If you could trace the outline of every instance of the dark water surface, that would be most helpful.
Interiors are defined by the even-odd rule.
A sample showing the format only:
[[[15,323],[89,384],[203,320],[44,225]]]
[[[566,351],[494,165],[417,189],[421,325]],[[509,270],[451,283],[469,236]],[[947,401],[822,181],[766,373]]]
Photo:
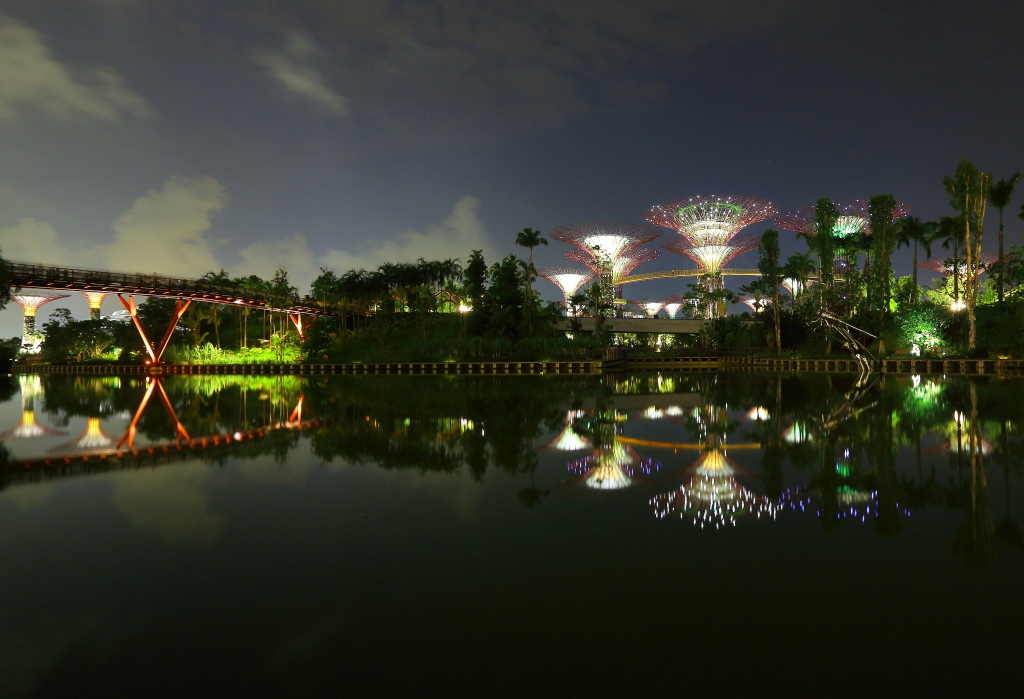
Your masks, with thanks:
[[[879,377],[661,373],[604,377],[170,377],[155,385],[136,378],[19,377],[0,396],[5,463],[0,475],[0,696],[272,696],[654,694],[966,695],[1017,688],[1024,677],[1024,434],[1024,384],[1018,381]],[[99,458],[135,449],[142,457]]]

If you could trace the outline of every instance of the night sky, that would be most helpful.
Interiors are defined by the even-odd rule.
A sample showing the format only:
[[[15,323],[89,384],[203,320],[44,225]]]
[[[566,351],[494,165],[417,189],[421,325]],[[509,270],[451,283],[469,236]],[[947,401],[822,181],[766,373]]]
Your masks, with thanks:
[[[821,196],[843,199],[890,192],[926,220],[951,213],[940,181],[965,156],[998,179],[1023,168],[1024,4],[1009,2],[754,0],[408,0],[61,0],[3,0],[0,11],[0,247],[6,260],[193,277],[223,268],[230,274],[271,276],[281,266],[304,294],[321,266],[341,272],[392,262],[465,257],[480,248],[489,263],[512,251],[517,231],[585,221],[638,221],[652,204],[706,193],[767,197],[780,211],[812,203]],[[685,291],[685,281],[629,285],[626,298],[658,298]],[[1021,243],[1023,185],[1007,211],[1008,242]],[[534,254],[537,267],[565,264],[566,245],[554,241]],[[19,335],[21,309],[13,303],[0,316],[0,337]],[[665,253],[636,272],[694,266],[682,256]],[[86,302],[78,296],[50,304],[87,318]],[[996,212],[990,209],[984,249],[996,250]],[[801,248],[792,232],[781,231],[784,255]],[[541,279],[536,285],[547,299],[561,298],[555,286]],[[903,249],[896,260],[898,274],[909,274],[909,254]],[[754,251],[734,261],[732,266],[756,266]],[[108,297],[104,313],[121,307]]]

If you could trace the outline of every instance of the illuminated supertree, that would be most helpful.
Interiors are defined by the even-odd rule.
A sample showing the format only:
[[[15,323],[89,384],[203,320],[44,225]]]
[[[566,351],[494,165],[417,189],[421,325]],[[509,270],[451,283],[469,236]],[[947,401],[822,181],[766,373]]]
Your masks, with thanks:
[[[101,316],[101,307],[103,299],[110,293],[106,292],[84,291],[82,293],[87,299],[90,311],[90,320],[100,320]]]
[[[668,313],[670,318],[675,319],[679,311],[684,305],[683,301],[677,300],[670,300],[668,304],[667,302],[664,307],[665,311]]]
[[[586,283],[597,276],[596,272],[590,270],[565,266],[567,267],[551,267],[538,270],[537,275],[555,284],[562,291],[567,315],[573,315],[573,309],[570,301],[572,296]]]
[[[770,302],[768,298],[759,294],[741,294],[738,298],[743,303],[749,307],[756,313],[762,312]]]
[[[36,314],[39,307],[47,303],[63,298],[69,298],[69,294],[55,292],[43,290],[34,290],[30,289],[11,294],[11,298],[23,308],[23,328],[22,351],[28,353],[35,353],[39,351],[40,342],[34,337],[36,325]]]
[[[613,289],[617,279],[623,276],[621,270],[630,263],[631,258],[624,257],[628,251],[661,236],[660,231],[645,223],[594,223],[570,224],[557,227],[549,234],[551,238],[577,247],[586,253],[582,259],[575,253],[566,254],[567,258],[582,262],[595,270],[600,278],[608,304],[613,303]],[[641,259],[633,264],[630,270],[645,260]],[[620,271],[616,276],[617,267]]]
[[[658,313],[665,307],[666,303],[665,301],[660,301],[655,300],[651,301],[642,301],[640,302],[636,301],[632,302],[643,308],[647,316],[652,318],[657,316]]]
[[[857,234],[862,233],[871,234],[869,199],[833,201],[838,214],[832,229],[832,233],[837,242],[837,251],[834,271],[839,274],[845,273],[852,262],[851,256],[855,256],[855,251],[850,248],[851,239]],[[774,225],[809,236],[816,236],[816,205],[808,205],[780,213],[773,220]],[[893,221],[903,218],[908,215],[911,208],[907,203],[897,201],[892,216]]]
[[[783,287],[795,298],[799,296],[813,285],[813,280],[806,280],[806,281],[791,277],[787,277],[782,280]]]
[[[726,245],[744,227],[763,220],[775,214],[777,210],[769,201],[754,197],[728,195],[724,196],[694,196],[684,200],[673,200],[652,206],[644,216],[649,222],[674,230],[697,247],[707,245]]]
[[[621,298],[622,288],[621,279],[628,275],[640,264],[657,259],[662,254],[659,250],[643,247],[637,247],[624,252],[613,260],[611,266],[611,282],[617,298]],[[602,262],[586,251],[581,250],[566,252],[565,258],[582,263],[589,267],[598,275],[602,273]]]
[[[696,262],[699,268],[704,275],[717,278],[716,288],[721,288],[721,273],[727,263],[739,255],[757,248],[759,244],[759,237],[748,235],[737,235],[726,243],[695,244],[690,239],[677,239],[666,241],[661,245],[664,250],[686,256]]]

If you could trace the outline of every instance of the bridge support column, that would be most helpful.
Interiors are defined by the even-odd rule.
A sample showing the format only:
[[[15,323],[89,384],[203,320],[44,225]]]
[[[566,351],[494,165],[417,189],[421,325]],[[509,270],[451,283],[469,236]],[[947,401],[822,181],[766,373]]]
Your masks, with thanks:
[[[159,345],[154,348],[137,317],[137,310],[133,295],[129,294],[127,299],[118,293],[118,298],[129,313],[142,339],[144,347],[149,355],[151,362],[155,364],[160,362],[162,355],[166,349],[175,327],[190,304],[192,300],[177,300],[176,309],[168,327]]]
[[[298,314],[288,313],[288,317],[292,322],[302,342],[305,339],[302,315]],[[315,322],[315,318],[311,320],[310,325]]]

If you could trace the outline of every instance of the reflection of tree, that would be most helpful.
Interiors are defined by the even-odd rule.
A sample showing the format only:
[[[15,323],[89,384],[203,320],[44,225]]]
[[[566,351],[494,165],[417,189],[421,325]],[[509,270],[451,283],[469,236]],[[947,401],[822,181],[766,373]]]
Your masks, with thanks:
[[[660,468],[660,464],[649,459],[641,457],[637,452],[617,439],[619,427],[627,419],[626,415],[613,410],[599,408],[595,411],[579,413],[574,423],[579,433],[586,436],[597,446],[592,453],[567,465],[567,469],[579,477],[578,481],[592,489],[601,490],[617,490],[629,487],[638,476],[647,475]]]
[[[978,406],[976,386],[972,382],[969,387],[969,412],[966,422],[966,444],[969,468],[969,497],[965,520],[960,526],[954,547],[971,565],[983,565],[993,558],[994,529],[988,501],[987,479],[983,461],[981,429],[978,417]]]

